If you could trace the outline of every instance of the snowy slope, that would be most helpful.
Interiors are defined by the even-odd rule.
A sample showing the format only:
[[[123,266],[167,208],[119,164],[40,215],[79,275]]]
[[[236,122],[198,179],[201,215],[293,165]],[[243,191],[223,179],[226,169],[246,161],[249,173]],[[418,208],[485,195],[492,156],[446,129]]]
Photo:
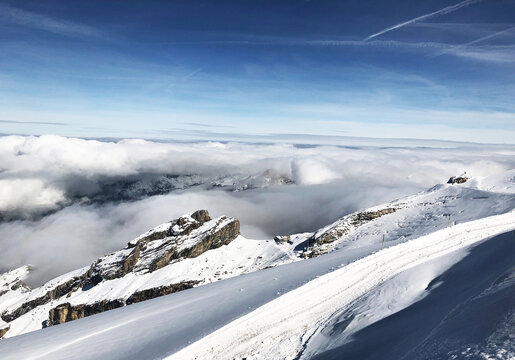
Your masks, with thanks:
[[[383,234],[385,239],[385,246],[397,244],[446,227],[450,224],[457,224],[492,215],[506,213],[515,207],[515,169],[498,176],[480,179],[473,179],[465,183],[452,185],[446,184],[439,184],[428,190],[415,195],[348,215],[317,231],[311,238],[314,253],[324,253],[337,247],[356,248],[381,242]],[[373,221],[366,220],[377,215]]]
[[[334,270],[348,254],[339,251],[313,259],[257,272],[155,299],[61,325],[4,340],[0,345],[0,355],[4,359],[99,359],[155,359],[172,353],[172,358],[187,358],[226,359],[236,355],[248,356],[253,353],[256,358],[294,358],[309,334],[314,333],[333,313],[375,286],[382,284],[396,274],[442,256],[467,247],[487,237],[515,228],[514,212],[456,226],[373,254]],[[186,348],[183,347],[195,339],[200,340]],[[296,287],[297,289],[280,296],[283,292]],[[247,312],[262,304],[254,312]],[[314,280],[302,286],[309,278]],[[225,326],[209,335],[214,329]]]
[[[333,360],[358,358],[372,360],[401,359],[512,359],[515,355],[515,321],[515,268],[513,258],[515,251],[515,237],[512,231],[495,237],[476,246],[464,258],[430,282],[422,292],[423,297],[411,305],[379,321],[373,318],[384,309],[396,304],[396,300],[406,298],[404,291],[427,282],[422,280],[435,265],[431,262],[414,268],[389,281],[357,301],[352,306],[337,314],[319,331],[311,338],[302,354],[301,359]],[[356,325],[364,329],[356,333]],[[349,338],[349,332],[355,332]]]
[[[436,276],[464,256],[464,249],[486,238],[515,227],[515,170],[498,177],[471,180],[463,184],[440,185],[416,195],[349,215],[314,233],[299,234],[270,240],[250,240],[239,236],[227,245],[207,251],[198,256],[177,261],[152,272],[133,272],[72,293],[25,314],[12,322],[7,337],[38,329],[47,318],[49,309],[65,301],[74,304],[94,303],[101,299],[125,298],[134,291],[189,280],[199,281],[196,285],[206,285],[39,331],[0,341],[0,355],[15,357],[16,346],[24,358],[50,351],[55,358],[77,358],[75,346],[96,347],[106,336],[125,348],[113,355],[108,348],[91,353],[91,358],[158,358],[174,353],[174,358],[190,358],[191,354],[198,354],[198,358],[210,358],[211,348],[216,345],[215,353],[228,354],[261,358],[292,358],[306,347],[312,355],[319,346],[307,340],[323,328],[335,314],[347,311],[366,313],[366,306],[357,305],[363,297],[381,299],[375,292],[391,285],[396,288],[394,279],[403,279],[405,297],[380,311],[368,311],[371,318],[363,322],[363,317],[348,328],[346,336],[405,307],[422,297],[426,285]],[[53,280],[41,288],[30,291],[23,290],[11,296],[26,299],[84,272],[86,268]],[[423,281],[414,283],[408,272],[418,264],[429,268]],[[163,230],[161,225],[133,241],[128,246],[133,246],[141,239]],[[0,294],[0,309],[12,308],[13,301],[5,302]],[[283,319],[284,327],[266,321],[268,317]],[[116,259],[120,254],[104,258],[99,264]],[[383,233],[387,249],[379,252]],[[271,337],[284,340],[273,343],[265,342]],[[176,351],[197,340],[201,340],[180,352]],[[316,256],[324,253],[328,254],[302,261],[302,258]],[[246,316],[252,319],[251,324],[245,323]],[[79,358],[89,358],[84,353]]]
[[[271,240],[253,241],[237,236],[236,229],[230,229],[238,221],[232,218],[220,217],[206,222],[192,230],[188,228],[197,222],[188,215],[179,219],[183,222],[181,227],[173,222],[162,224],[131,241],[127,248],[102,257],[91,266],[82,268],[56,278],[37,288],[31,289],[22,286],[13,290],[9,289],[10,284],[26,276],[28,269],[25,267],[3,275],[6,282],[4,293],[0,292],[0,312],[4,320],[9,321],[9,330],[4,336],[5,338],[40,329],[48,324],[49,312],[63,304],[70,304],[70,308],[84,306],[95,308],[89,312],[117,307],[154,297],[154,293],[164,294],[212,282],[286,262],[297,260],[293,253],[287,251]],[[215,247],[201,250],[191,256],[186,256],[187,250],[203,245],[207,238],[218,234],[229,246],[220,244]],[[131,265],[130,260],[136,259],[133,253],[137,253],[137,262]],[[186,228],[192,232],[183,235]],[[141,251],[137,243],[143,243]]]
[[[354,262],[317,279],[268,303],[255,311],[233,322],[173,355],[170,359],[211,359],[213,354],[224,354],[225,358],[270,359],[287,359],[300,352],[307,339],[333,314],[396,275],[413,267],[452,253],[492,236],[515,229],[515,211],[507,214],[491,217],[469,223],[460,224],[381,251]]]

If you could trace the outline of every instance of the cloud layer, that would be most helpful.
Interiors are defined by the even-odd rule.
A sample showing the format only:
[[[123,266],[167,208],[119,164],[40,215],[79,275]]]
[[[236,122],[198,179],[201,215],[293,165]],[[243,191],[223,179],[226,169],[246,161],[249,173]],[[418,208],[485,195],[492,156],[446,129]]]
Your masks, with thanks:
[[[413,147],[392,140],[390,146],[376,146],[368,140],[363,146],[299,146],[287,144],[199,143],[161,143],[139,140],[108,142],[51,136],[31,137],[8,136],[0,138],[0,215],[17,214],[19,219],[36,214],[43,215],[35,220],[19,220],[0,223],[0,272],[29,263],[36,267],[31,283],[38,283],[69,270],[87,265],[101,255],[124,246],[126,242],[153,226],[200,208],[208,209],[214,217],[223,214],[239,218],[242,223],[242,234],[250,238],[268,238],[275,235],[315,230],[348,213],[422,190],[445,181],[451,176],[466,171],[474,176],[484,176],[502,172],[515,167],[515,147],[442,143],[437,147]],[[271,173],[293,180],[294,184],[281,184],[244,191],[226,191],[200,185],[176,190],[167,194],[126,201],[89,202],[85,200],[106,189],[105,184],[120,184],[127,180],[166,175],[189,176],[195,174],[202,181],[213,179],[242,179]]]

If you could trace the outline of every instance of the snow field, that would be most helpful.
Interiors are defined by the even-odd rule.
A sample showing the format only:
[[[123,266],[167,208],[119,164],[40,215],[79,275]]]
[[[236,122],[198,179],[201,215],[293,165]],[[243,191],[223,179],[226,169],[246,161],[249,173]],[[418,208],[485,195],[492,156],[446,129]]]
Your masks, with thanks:
[[[264,305],[252,312],[230,323],[209,335],[170,356],[167,360],[186,359],[294,359],[307,339],[333,314],[376,287],[403,271],[466,247],[495,235],[515,229],[515,211],[511,212],[461,224],[432,233],[411,241],[387,248],[358,260],[328,274],[320,277]]]

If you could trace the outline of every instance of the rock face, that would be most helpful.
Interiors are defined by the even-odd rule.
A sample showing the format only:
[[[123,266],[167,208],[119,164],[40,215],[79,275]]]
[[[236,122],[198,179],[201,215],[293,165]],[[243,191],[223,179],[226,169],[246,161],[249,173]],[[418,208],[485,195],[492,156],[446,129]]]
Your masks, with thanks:
[[[454,176],[450,178],[447,182],[449,184],[460,184],[464,183],[470,179],[469,176],[466,175],[466,173],[463,174],[458,176]]]
[[[128,305],[165,295],[184,290],[189,289],[193,287],[199,283],[199,281],[187,281],[167,286],[157,287],[135,292],[126,300],[126,304]]]
[[[44,295],[28,301],[24,303],[16,309],[10,312],[5,312],[1,314],[1,319],[7,322],[9,322],[28,312],[33,309],[50,301],[54,299],[57,299],[80,287],[84,286],[88,281],[88,272],[82,276],[73,278],[65,283],[58,285],[54,288],[50,290]]]
[[[123,300],[112,300],[110,301],[105,300],[91,304],[86,304],[72,305],[69,303],[59,304],[56,308],[49,310],[49,318],[47,324],[47,326],[55,325],[85,317],[113,309],[124,306],[125,304]]]
[[[101,301],[90,304],[71,305],[70,303],[63,303],[54,308],[49,311],[49,317],[46,326],[51,326],[60,324],[82,318],[99,313],[135,303],[166,295],[191,288],[198,284],[200,281],[186,281],[180,283],[152,288],[134,292],[133,294],[126,299],[106,300]]]
[[[240,225],[238,220],[223,216],[212,220],[206,210],[200,210],[189,215],[184,216],[156,228],[129,242],[127,248],[99,259],[92,267],[90,277],[97,281],[108,280],[122,277],[131,272],[138,273],[153,272],[179,259],[196,257],[209,250],[228,244],[239,235]]]
[[[352,219],[352,225],[357,226],[375,219],[385,215],[390,214],[396,211],[398,209],[389,207],[390,208],[386,208],[375,211],[367,211],[361,212],[355,215]]]
[[[317,232],[310,237],[308,241],[308,245],[323,245],[331,243],[337,240],[348,233],[351,229],[388,214],[394,213],[397,209],[393,207],[387,207],[385,208],[373,211],[365,211],[356,213],[349,216],[345,221],[338,225],[321,232]],[[324,252],[318,252],[314,251],[313,256],[319,255]]]
[[[0,339],[5,335],[10,328],[9,325],[8,327],[0,329]]]
[[[223,216],[212,220],[207,210],[200,210],[159,226],[131,241],[126,248],[101,258],[84,271],[50,287],[41,295],[31,297],[28,288],[29,295],[23,303],[17,307],[1,313],[1,318],[6,322],[10,322],[38,307],[47,304],[51,301],[69,297],[75,293],[89,291],[99,284],[113,280],[123,278],[128,275],[148,274],[158,270],[173,262],[196,257],[211,249],[215,249],[231,242],[239,235],[240,225],[238,220]],[[98,300],[79,304],[68,301],[50,309],[47,325],[54,325],[84,317],[126,305],[190,288],[197,285],[200,281],[184,281],[141,290],[136,289],[120,298],[116,299],[109,298],[109,294],[103,294],[104,298],[94,298]],[[22,286],[22,282],[15,285]]]

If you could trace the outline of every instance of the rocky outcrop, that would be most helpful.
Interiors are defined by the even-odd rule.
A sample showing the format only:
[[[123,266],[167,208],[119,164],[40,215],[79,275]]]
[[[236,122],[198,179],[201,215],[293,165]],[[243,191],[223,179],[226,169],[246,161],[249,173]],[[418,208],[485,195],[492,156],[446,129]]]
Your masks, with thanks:
[[[464,172],[464,174],[457,176],[453,176],[446,182],[449,184],[461,184],[466,182],[470,179]]]
[[[348,227],[344,227],[340,228],[337,228],[325,233],[318,237],[311,237],[308,242],[308,245],[321,245],[334,242],[343,236],[347,233],[348,233],[349,229]]]
[[[23,281],[19,280],[13,284],[11,285],[10,290],[17,290],[21,288],[28,289],[26,290],[30,289]]]
[[[49,311],[49,318],[47,324],[49,326],[60,324],[103,312],[124,306],[126,302],[116,299],[118,300],[105,300],[91,304],[72,305],[68,303],[61,304]]]
[[[287,236],[276,236],[274,237],[274,241],[278,244],[285,244],[283,243],[293,244],[292,240],[290,235],[285,235]]]
[[[365,211],[354,214],[345,219],[345,221],[335,226],[320,233],[316,233],[308,239],[307,246],[319,246],[331,243],[339,239],[348,233],[351,229],[383,216],[397,211],[397,209],[393,207],[388,207],[374,211]],[[312,256],[317,256],[322,254],[325,252],[316,250],[318,249],[313,249]]]
[[[172,284],[168,286],[163,286],[137,291],[126,299],[105,300],[89,304],[72,305],[69,303],[64,303],[57,306],[49,311],[49,317],[46,326],[51,326],[75,320],[114,309],[154,298],[189,289],[200,283],[200,281],[186,281],[178,283]]]
[[[126,248],[101,258],[97,261],[84,273],[60,284],[48,290],[44,295],[28,300],[14,310],[6,311],[1,314],[2,321],[10,322],[39,306],[68,295],[75,291],[90,289],[101,282],[123,277],[130,273],[146,273],[155,271],[164,267],[173,261],[179,261],[180,259],[197,257],[207,251],[230,243],[239,235],[240,225],[238,220],[223,216],[212,220],[207,210],[200,210],[184,216],[153,229],[130,242]],[[65,319],[72,320],[124,305],[124,300],[115,300],[110,302],[103,301],[90,305],[81,305],[73,306],[64,304],[54,308],[49,320],[50,324],[60,323]],[[193,282],[185,282],[180,284],[174,284],[150,291],[145,294],[133,294],[132,302],[142,301],[153,294],[166,294],[194,286]]]
[[[238,220],[233,220],[228,223],[217,231],[205,234],[202,240],[197,242],[192,246],[181,250],[177,247],[173,247],[166,251],[163,255],[156,259],[150,264],[149,269],[151,271],[157,270],[165,266],[173,260],[184,258],[191,258],[196,257],[209,250],[217,248],[224,245],[227,245],[239,235],[240,225]]]
[[[134,293],[126,300],[126,304],[128,305],[139,302],[162,296],[181,291],[192,288],[201,282],[199,281],[186,281],[178,283],[167,286],[164,286],[142,290]]]
[[[6,326],[8,327],[2,328],[0,330],[0,339],[5,335],[10,328],[10,326]]]
[[[128,247],[135,247],[138,243],[142,244],[150,241],[163,239],[167,237],[174,236],[189,235],[193,230],[212,220],[207,210],[198,210],[190,215],[184,216],[172,221],[163,229],[159,227],[159,230],[151,230],[138,238],[128,243]]]
[[[181,217],[159,227],[157,231],[152,230],[130,242],[125,250],[100,258],[92,270],[92,275],[108,280],[124,276],[130,272],[153,272],[167,265],[171,262],[179,259],[196,257],[207,251],[230,243],[239,235],[240,225],[238,220],[223,216],[213,220],[211,218],[206,210],[200,210],[189,215]]]
[[[351,221],[352,225],[357,226],[388,214],[390,214],[396,211],[398,209],[391,207],[387,208],[385,208],[380,210],[374,211],[369,211],[361,212],[353,216],[352,220]]]
[[[11,321],[30,311],[38,306],[42,305],[54,299],[57,299],[61,297],[82,286],[88,282],[88,273],[83,274],[85,275],[79,277],[75,277],[65,283],[61,284],[50,290],[42,296],[36,298],[32,300],[28,301],[24,303],[16,309],[10,312],[5,312],[1,314],[1,319],[7,322]]]

